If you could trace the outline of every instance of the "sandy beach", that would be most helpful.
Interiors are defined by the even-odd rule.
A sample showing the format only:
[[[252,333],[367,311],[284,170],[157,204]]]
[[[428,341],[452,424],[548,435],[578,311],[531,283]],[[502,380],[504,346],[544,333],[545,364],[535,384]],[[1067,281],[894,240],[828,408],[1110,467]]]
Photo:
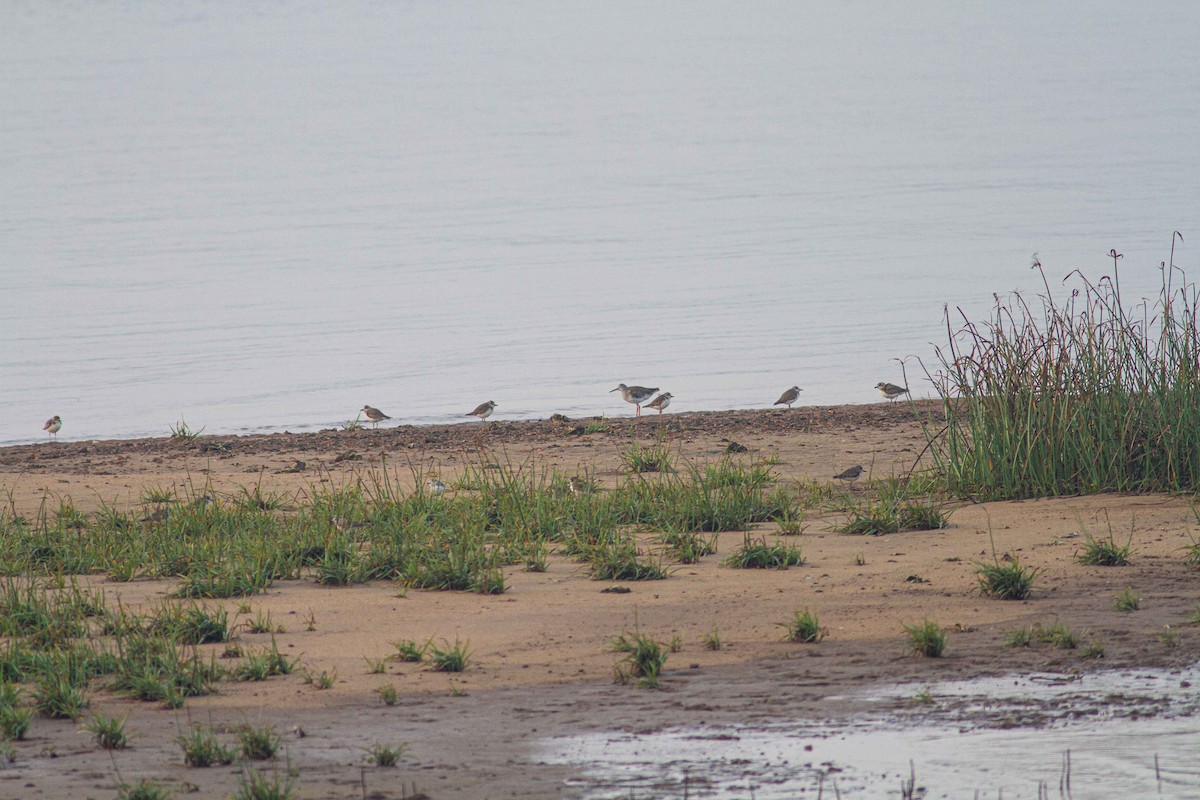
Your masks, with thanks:
[[[241,767],[186,768],[174,739],[194,721],[229,730],[244,722],[273,725],[283,738],[298,797],[558,798],[583,796],[568,767],[545,763],[540,749],[547,740],[587,731],[656,731],[678,726],[753,725],[786,718],[830,719],[856,712],[863,687],[1036,671],[1073,673],[1118,667],[1168,667],[1192,664],[1200,654],[1200,634],[1195,623],[1197,571],[1183,560],[1198,531],[1186,497],[1102,495],[999,503],[949,502],[949,528],[871,536],[837,533],[845,514],[818,507],[808,511],[801,534],[784,538],[801,548],[806,563],[787,569],[733,569],[720,563],[747,535],[735,530],[717,534],[718,552],[692,564],[670,564],[667,580],[618,582],[628,593],[605,593],[614,582],[594,581],[579,563],[552,550],[544,573],[508,568],[503,595],[405,590],[389,581],[330,588],[309,580],[280,581],[253,597],[213,601],[241,621],[269,612],[279,649],[299,661],[296,673],[253,683],[221,682],[218,694],[192,699],[178,711],[96,690],[88,714],[128,715],[129,748],[111,753],[98,749],[77,722],[35,719],[26,740],[14,743],[15,761],[0,771],[0,798],[111,797],[119,781],[149,778],[195,797],[227,797],[237,788]],[[417,476],[436,475],[449,484],[467,468],[488,461],[593,478],[603,492],[622,478],[624,448],[666,441],[680,463],[705,464],[727,458],[770,464],[777,486],[832,482],[832,475],[858,463],[875,479],[906,475],[926,446],[920,417],[936,410],[919,402],[874,405],[682,414],[633,418],[488,423],[240,437],[48,443],[0,449],[0,492],[10,512],[32,518],[66,500],[87,514],[103,507],[140,512],[147,489],[226,499],[256,488],[296,507],[318,492],[387,474],[410,489]],[[614,682],[613,637],[634,628],[661,641],[676,640],[657,691]],[[469,642],[471,666],[453,676],[393,660],[380,675],[368,666],[395,653],[394,641]],[[994,556],[1040,570],[1030,599],[1008,602],[979,596],[974,564]],[[1103,652],[1005,645],[1006,631],[1035,624],[1067,624]],[[79,579],[132,609],[160,603],[175,586],[170,580],[115,582],[96,574]],[[1088,535],[1132,544],[1132,561],[1125,567],[1082,566],[1075,558]],[[936,621],[949,635],[944,658],[919,658],[906,652],[904,624]],[[829,635],[816,645],[784,641],[782,625],[803,608],[818,614]],[[365,766],[364,751],[379,742],[408,745],[397,769]],[[1129,586],[1142,595],[1137,612],[1117,613],[1112,601]],[[331,689],[318,689],[300,675],[337,674]],[[239,630],[242,645],[264,646],[272,635]],[[399,692],[395,706],[382,704],[378,691],[389,684]],[[774,539],[779,525],[759,522],[750,533]],[[701,640],[717,630],[725,647],[708,650]],[[865,494],[867,480],[832,490]]]

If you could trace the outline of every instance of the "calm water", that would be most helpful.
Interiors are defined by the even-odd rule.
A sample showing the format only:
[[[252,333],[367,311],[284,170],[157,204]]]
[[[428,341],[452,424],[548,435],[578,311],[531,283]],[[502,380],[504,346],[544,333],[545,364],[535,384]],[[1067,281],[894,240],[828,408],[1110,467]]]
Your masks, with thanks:
[[[39,440],[44,419],[61,414],[64,439],[163,435],[180,417],[211,432],[308,430],[348,420],[367,402],[407,422],[456,421],[482,400],[498,401],[497,419],[631,412],[610,390],[620,381],[670,389],[677,410],[766,406],[795,382],[805,403],[874,402],[876,381],[902,379],[897,358],[931,355],[945,304],[983,311],[994,293],[1041,285],[1027,267],[1034,250],[1054,277],[1078,267],[1100,276],[1109,247],[1125,252],[1123,288],[1152,292],[1174,228],[1188,239],[1175,262],[1193,268],[1200,202],[1199,6],[1191,2],[1087,4],[563,2],[294,3],[0,2],[0,444]]]

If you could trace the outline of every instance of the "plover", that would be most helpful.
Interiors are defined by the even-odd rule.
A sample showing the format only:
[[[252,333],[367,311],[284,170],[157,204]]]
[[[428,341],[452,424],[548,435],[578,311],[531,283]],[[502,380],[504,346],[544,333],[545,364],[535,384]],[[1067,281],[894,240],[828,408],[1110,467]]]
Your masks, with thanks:
[[[848,482],[852,482],[858,479],[864,471],[862,465],[856,465],[832,477],[836,479],[844,480]]]
[[[880,393],[884,397],[889,400],[893,400],[900,396],[908,393],[907,387],[902,387],[886,382],[879,382],[875,387]]]
[[[640,386],[626,386],[623,382],[616,387],[610,393],[619,391],[623,400],[636,405],[637,409],[636,416],[640,416],[641,412],[641,404],[646,402],[652,398],[658,390],[658,387],[649,388]]]
[[[43,427],[43,429],[56,438],[56,434],[62,428],[62,421],[60,416],[56,415],[46,421]]]
[[[430,493],[437,495],[445,494],[446,490],[446,485],[439,478],[429,477],[426,482],[427,487]]]
[[[391,418],[378,409],[365,404],[360,413],[366,414],[367,419],[373,423],[373,427],[377,427],[379,422],[391,419]]]
[[[480,405],[464,416],[475,416],[482,420],[486,420],[492,413],[497,404],[493,401],[488,401]]]
[[[660,415],[669,406],[673,396],[671,393],[667,392],[659,395],[651,402],[646,407],[658,410]]]
[[[792,405],[797,399],[799,394],[802,390],[797,386],[793,386],[784,392],[780,397],[773,405],[786,404],[790,410]]]

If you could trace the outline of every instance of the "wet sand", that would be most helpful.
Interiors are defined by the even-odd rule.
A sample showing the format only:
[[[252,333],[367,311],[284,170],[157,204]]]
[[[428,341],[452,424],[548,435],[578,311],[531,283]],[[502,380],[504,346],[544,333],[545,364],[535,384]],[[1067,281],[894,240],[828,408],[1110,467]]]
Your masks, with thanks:
[[[583,796],[568,766],[541,763],[544,740],[590,731],[651,732],[675,726],[764,725],[780,719],[833,719],[860,710],[854,691],[866,686],[943,680],[1037,670],[1067,673],[1128,666],[1181,666],[1200,658],[1200,630],[1193,624],[1200,573],[1182,560],[1198,529],[1187,499],[1158,496],[1102,496],[956,506],[947,530],[865,537],[836,533],[838,514],[813,512],[796,538],[808,563],[786,570],[734,570],[719,563],[744,537],[739,531],[719,534],[719,552],[694,565],[676,565],[667,581],[625,583],[628,594],[605,594],[577,562],[552,554],[545,574],[506,569],[509,590],[501,596],[400,590],[387,582],[333,589],[307,581],[279,581],[261,596],[222,603],[233,616],[244,601],[282,626],[277,645],[301,664],[297,674],[254,684],[221,683],[219,695],[193,699],[179,712],[96,692],[91,712],[129,716],[130,749],[111,754],[96,749],[78,724],[35,719],[28,741],[14,743],[17,760],[0,771],[0,797],[114,796],[117,779],[153,778],[202,798],[228,796],[237,786],[239,768],[187,769],[173,739],[191,720],[217,726],[272,724],[283,734],[299,797],[549,798]],[[603,486],[618,480],[621,448],[665,436],[681,460],[717,460],[734,441],[747,448],[742,458],[774,457],[779,481],[821,480],[859,462],[877,477],[904,474],[926,446],[919,415],[932,407],[899,404],[610,418],[606,432],[586,433],[586,421],[502,422],[293,435],[52,443],[0,449],[0,487],[19,513],[32,514],[67,497],[82,510],[138,507],[143,490],[155,487],[233,495],[256,486],[301,501],[315,490],[378,476],[380,469],[409,484],[414,472],[438,474],[447,481],[481,459],[594,475]],[[613,683],[612,637],[634,627],[664,642],[678,636],[683,648],[670,656],[658,691]],[[992,546],[1042,570],[1029,601],[1005,602],[978,596],[973,563],[991,557]],[[389,662],[386,675],[370,674],[367,662],[394,653],[393,641],[469,641],[473,664],[453,678],[418,665]],[[1005,647],[1004,632],[1037,622],[1065,624],[1103,645],[1103,659],[1086,659],[1079,650]],[[1132,530],[1133,562],[1120,568],[1082,566],[1074,560],[1085,534],[1106,538],[1111,531],[1121,544]],[[902,625],[929,619],[950,630],[945,658],[916,658],[905,653]],[[160,601],[173,586],[164,580],[119,584],[90,577],[109,597],[133,606]],[[806,607],[819,614],[830,635],[816,646],[783,642],[781,624]],[[404,742],[410,750],[395,770],[364,766],[364,748]],[[1113,599],[1128,586],[1142,593],[1141,608],[1131,614],[1112,610]],[[301,671],[338,673],[334,687],[321,691],[299,677]],[[376,691],[388,683],[400,692],[396,706],[384,706]],[[700,638],[716,629],[727,648],[707,651]],[[265,645],[270,636],[241,632],[242,645]]]

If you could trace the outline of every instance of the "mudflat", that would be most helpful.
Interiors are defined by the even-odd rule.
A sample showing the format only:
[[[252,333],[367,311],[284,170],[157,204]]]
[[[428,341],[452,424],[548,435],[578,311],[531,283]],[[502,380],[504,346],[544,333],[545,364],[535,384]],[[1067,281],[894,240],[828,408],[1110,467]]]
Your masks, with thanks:
[[[308,580],[280,580],[253,597],[202,601],[225,609],[238,626],[237,642],[248,650],[274,644],[298,665],[294,673],[254,682],[221,681],[218,693],[189,700],[180,710],[132,700],[97,686],[81,723],[96,714],[127,717],[129,748],[101,751],[78,722],[36,718],[0,776],[0,798],[112,797],[120,784],[148,778],[190,797],[227,797],[237,790],[246,765],[187,768],[176,738],[197,722],[231,740],[237,725],[274,726],[288,755],[275,767],[301,797],[559,798],[585,794],[568,765],[545,763],[544,747],[556,738],[588,731],[638,732],[853,714],[863,687],[1040,670],[1069,673],[1117,667],[1187,665],[1200,658],[1197,600],[1200,572],[1184,558],[1198,531],[1187,497],[1099,495],[1012,502],[948,501],[948,528],[868,536],[839,533],[847,512],[817,503],[806,510],[800,533],[778,537],[801,550],[805,563],[785,569],[737,569],[721,563],[749,535],[773,542],[781,531],[776,521],[716,534],[717,552],[689,565],[664,561],[666,580],[617,582],[627,592],[605,592],[614,582],[593,580],[585,566],[552,548],[543,573],[506,566],[503,594],[409,590],[389,580],[334,588]],[[484,464],[586,477],[603,493],[625,478],[628,447],[666,445],[679,466],[731,459],[769,466],[777,487],[831,484],[830,492],[865,501],[871,479],[898,477],[928,465],[926,430],[936,426],[936,406],[902,402],[825,408],[649,415],[636,419],[492,422],[261,436],[48,443],[0,449],[0,488],[8,514],[35,519],[67,502],[86,514],[104,508],[148,514],[147,491],[230,502],[253,491],[281,498],[285,512],[332,488],[389,481],[408,490],[433,475],[457,492],[456,478]],[[656,690],[614,681],[613,638],[632,630],[674,645]],[[1030,598],[1007,602],[979,595],[976,565],[1011,558],[1038,571]],[[447,673],[390,658],[403,640],[466,643],[471,662],[463,673]],[[112,581],[102,574],[77,579],[132,610],[160,605],[177,585],[171,580]],[[1008,646],[1009,632],[1037,624],[1066,626],[1080,635],[1081,647]],[[903,626],[932,620],[948,633],[943,658],[912,656]],[[1089,536],[1131,546],[1131,561],[1123,567],[1087,566],[1076,559]],[[785,624],[803,609],[817,614],[828,635],[815,645],[785,641]],[[365,752],[376,744],[407,745],[397,768],[368,765]],[[1115,611],[1114,600],[1128,587],[1141,594],[1134,612]],[[274,632],[252,634],[244,622],[270,614]],[[857,464],[865,471],[856,483],[833,481],[833,476]],[[647,553],[657,552],[654,532],[638,537]],[[378,690],[394,686],[397,701],[385,706]],[[311,677],[323,674],[334,678],[324,690]],[[704,645],[716,632],[721,649]]]

